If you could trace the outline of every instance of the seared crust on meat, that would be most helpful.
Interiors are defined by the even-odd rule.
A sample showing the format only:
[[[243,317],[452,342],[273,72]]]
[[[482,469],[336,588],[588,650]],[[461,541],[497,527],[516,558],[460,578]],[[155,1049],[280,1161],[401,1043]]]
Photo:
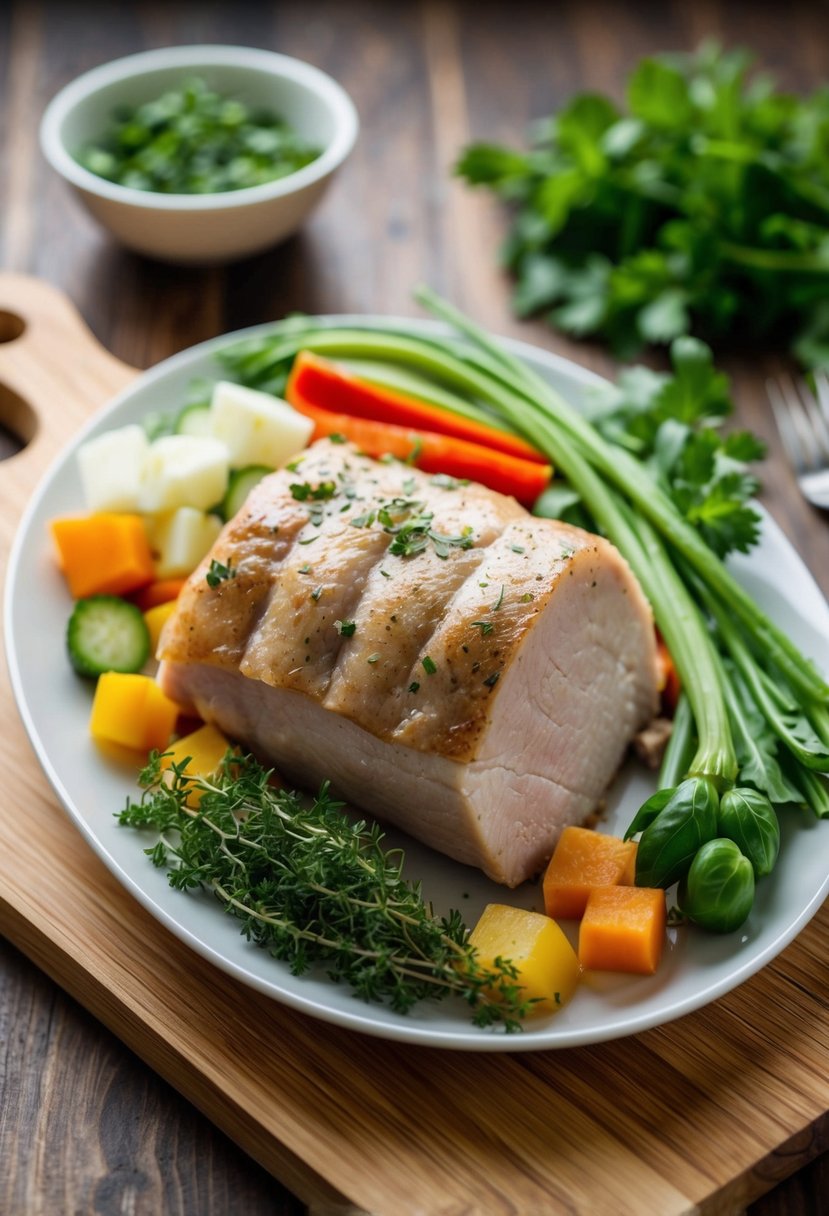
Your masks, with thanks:
[[[511,885],[543,864],[563,823],[581,820],[594,808],[631,738],[656,710],[656,656],[650,610],[626,563],[607,541],[564,524],[533,518],[516,503],[481,486],[428,476],[401,464],[372,461],[347,444],[316,443],[297,461],[261,481],[184,589],[160,643],[161,681],[170,691],[311,786],[328,777],[340,793]],[[431,779],[447,792],[437,829],[419,799]],[[289,703],[297,721],[321,734],[317,741],[291,740]],[[232,696],[224,678],[211,690],[210,671],[218,668],[244,682]],[[367,758],[355,769],[336,741],[345,739]],[[212,586],[205,577],[213,560],[229,572]],[[250,714],[239,698],[256,684],[256,712]],[[279,729],[259,720],[271,704]],[[351,723],[356,731],[327,730],[338,721]]]

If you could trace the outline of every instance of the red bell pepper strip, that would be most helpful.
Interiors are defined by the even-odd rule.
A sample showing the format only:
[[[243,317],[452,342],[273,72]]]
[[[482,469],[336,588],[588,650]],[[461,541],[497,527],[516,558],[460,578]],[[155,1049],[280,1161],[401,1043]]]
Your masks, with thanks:
[[[353,443],[365,454],[376,458],[389,454],[426,472],[475,481],[501,493],[513,496],[524,505],[530,507],[549,483],[552,467],[522,459],[453,437],[424,430],[415,431],[401,426],[354,417],[343,413],[335,413],[305,400],[294,387],[289,399],[292,406],[315,423],[314,440],[336,434]]]
[[[296,394],[306,402],[327,410],[369,420],[448,435],[544,465],[548,459],[523,439],[489,425],[425,402],[396,389],[375,385],[354,375],[334,362],[303,349],[295,358],[286,391],[286,399],[293,404],[292,394]]]

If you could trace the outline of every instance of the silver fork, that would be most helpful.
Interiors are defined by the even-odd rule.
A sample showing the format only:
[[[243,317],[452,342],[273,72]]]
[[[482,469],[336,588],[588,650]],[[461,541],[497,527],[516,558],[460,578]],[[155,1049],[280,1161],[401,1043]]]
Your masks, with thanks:
[[[805,498],[814,505],[829,510],[829,375],[824,371],[817,371],[815,375],[816,394],[812,393],[805,384],[798,383],[790,376],[776,380],[767,380],[766,388],[782,443],[796,475],[799,487]]]

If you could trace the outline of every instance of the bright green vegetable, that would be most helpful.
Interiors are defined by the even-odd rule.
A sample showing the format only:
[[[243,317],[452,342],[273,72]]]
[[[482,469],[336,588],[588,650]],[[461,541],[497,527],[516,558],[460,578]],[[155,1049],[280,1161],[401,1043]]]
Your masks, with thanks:
[[[196,402],[183,406],[176,416],[174,426],[174,433],[179,434],[202,436],[210,434],[210,424],[211,412],[209,403]]]
[[[305,143],[285,121],[269,111],[254,111],[238,100],[218,94],[197,77],[137,107],[122,107],[115,112],[111,126],[97,141],[80,149],[76,157],[80,164],[98,176],[133,189],[173,194],[204,194],[238,190],[263,184],[289,175],[318,157],[320,150]]]
[[[250,492],[259,481],[273,470],[267,466],[261,465],[250,465],[238,470],[231,471],[227,491],[222,504],[221,513],[224,519],[228,520],[234,517],[244,504]]]
[[[684,876],[701,846],[716,836],[717,828],[718,794],[712,782],[703,778],[692,778],[680,784],[673,792],[663,808],[643,831],[638,846],[636,862],[636,885],[646,887],[669,887]]]
[[[778,856],[780,844],[780,828],[776,813],[768,798],[756,790],[747,787],[730,789],[722,795],[717,814],[717,831],[719,836],[733,840],[751,863],[756,877],[765,876],[772,871]]]
[[[446,395],[464,400],[466,415],[505,425],[530,440],[549,457],[561,478],[538,506],[544,514],[579,512],[580,521],[608,536],[624,554],[643,586],[683,684],[676,738],[666,757],[663,785],[672,792],[687,778],[703,778],[722,793],[736,783],[763,791],[773,802],[809,806],[817,816],[829,815],[829,786],[822,774],[829,768],[829,684],[732,575],[721,558],[730,550],[749,550],[757,535],[759,517],[749,498],[757,484],[745,471],[745,463],[760,456],[761,447],[750,435],[721,439],[715,425],[728,413],[727,384],[712,368],[709,350],[691,339],[674,347],[674,375],[658,377],[644,371],[627,373],[616,392],[594,403],[592,419],[575,410],[542,377],[430,291],[421,288],[417,299],[451,327],[449,336],[326,324],[298,316],[276,327],[272,334],[243,341],[222,356],[230,375],[253,387],[279,392],[299,349],[390,366],[390,383],[399,371],[417,376],[420,395],[427,399],[429,382],[435,383],[435,403],[450,409]],[[647,803],[629,832],[655,831],[665,807],[661,794]],[[696,844],[717,828],[707,823]],[[673,872],[668,865],[659,874],[664,882]]]
[[[752,865],[732,840],[717,838],[709,841],[701,847],[679,887],[677,901],[681,912],[694,922],[711,931],[726,933],[734,931],[744,923],[752,908],[755,891],[755,880]]]
[[[138,673],[147,661],[150,650],[150,634],[142,613],[136,605],[117,596],[97,595],[77,601],[68,622],[66,640],[70,662],[77,673],[87,677],[97,677],[105,672]]]
[[[140,778],[145,791],[139,804],[129,801],[119,817],[120,824],[157,833],[147,852],[156,866],[167,869],[170,885],[178,890],[205,888],[238,920],[245,937],[287,963],[297,976],[312,968],[346,984],[365,1001],[384,1002],[403,1014],[418,1001],[460,997],[471,1006],[476,1025],[502,1024],[507,1031],[516,1030],[531,1006],[516,985],[516,970],[508,960],[499,960],[494,970],[482,970],[468,941],[469,933],[457,911],[438,918],[422,897],[419,885],[402,878],[402,851],[384,848],[381,829],[349,818],[324,786],[314,801],[270,783],[272,774],[251,757],[229,754],[215,778],[189,777],[186,760],[171,767],[172,783],[165,782],[157,752]],[[192,807],[193,787],[201,794],[197,810]]]
[[[534,147],[524,152],[482,142],[466,148],[455,170],[472,185],[494,189],[515,211],[503,256],[518,280],[513,304],[520,316],[544,310],[553,324],[575,336],[598,334],[627,359],[645,342],[666,343],[690,331],[709,341],[790,342],[799,358],[809,366],[829,363],[829,89],[804,99],[774,91],[769,77],[750,79],[751,57],[742,51],[724,53],[710,43],[694,54],[666,54],[641,60],[628,79],[626,111],[599,94],[578,94],[560,113],[537,125]]]

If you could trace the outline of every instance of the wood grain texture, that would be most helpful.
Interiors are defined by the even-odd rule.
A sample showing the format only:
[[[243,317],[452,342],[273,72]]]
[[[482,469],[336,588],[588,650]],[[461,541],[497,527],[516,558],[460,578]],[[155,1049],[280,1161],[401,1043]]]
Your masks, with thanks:
[[[199,963],[125,897],[53,804],[40,775],[28,766],[16,792],[32,830],[25,866],[48,878],[31,884],[10,853],[18,823],[0,811],[1,928],[119,1036],[117,1041],[13,950],[0,953],[0,1211],[11,1216],[56,1212],[297,1213],[310,1201],[317,1209],[438,1212],[681,1211],[736,1212],[764,1192],[752,1216],[825,1211],[829,1179],[825,1156],[781,1189],[769,1189],[827,1148],[827,911],[773,966],[716,1007],[621,1044],[508,1061],[405,1050],[306,1022],[244,991]],[[598,346],[570,343],[538,322],[518,323],[508,314],[508,284],[493,258],[505,221],[492,201],[466,190],[447,173],[456,152],[470,136],[521,142],[527,123],[586,85],[621,95],[625,69],[641,54],[715,35],[727,42],[750,42],[788,87],[809,89],[827,75],[826,3],[787,3],[560,4],[427,2],[393,6],[378,1],[222,5],[45,3],[0,4],[0,267],[39,275],[69,292],[98,338],[124,363],[142,368],[195,341],[295,310],[412,313],[411,284],[426,279],[488,325],[612,373],[615,365]],[[309,59],[338,77],[356,100],[364,129],[354,156],[305,232],[275,251],[222,270],[180,272],[117,250],[74,203],[37,154],[36,127],[44,103],[59,86],[95,63],[150,46],[199,40],[264,45]],[[771,441],[765,500],[828,593],[826,522],[801,502],[779,453],[762,385],[775,360],[734,356],[723,360],[735,379],[741,419]],[[20,382],[14,342],[0,342],[0,420],[20,429],[19,398],[49,395],[43,438],[51,446],[130,375],[120,363],[96,358],[51,389],[37,368]],[[6,543],[39,455],[37,448],[0,466],[1,543]],[[144,1067],[143,1058],[289,1186],[283,1190]],[[2,754],[8,769],[27,753],[22,729],[2,698]],[[62,343],[71,350],[79,333],[62,313]]]

